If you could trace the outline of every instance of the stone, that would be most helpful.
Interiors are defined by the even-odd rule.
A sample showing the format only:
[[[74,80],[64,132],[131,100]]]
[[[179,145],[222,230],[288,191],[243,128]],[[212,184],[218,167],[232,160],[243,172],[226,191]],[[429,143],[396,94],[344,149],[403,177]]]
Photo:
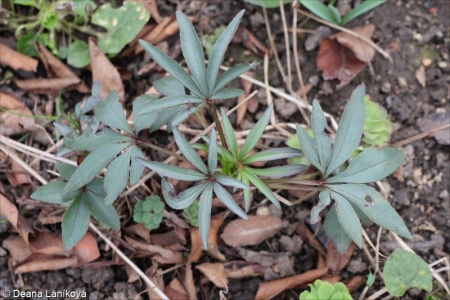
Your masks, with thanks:
[[[383,82],[381,87],[381,91],[386,94],[388,94],[392,91],[391,90],[392,87],[390,83],[386,81],[387,82]]]
[[[398,77],[398,83],[400,87],[407,87],[408,84],[405,78],[403,77]]]
[[[449,197],[449,193],[447,189],[444,189],[444,190],[440,192],[439,197],[439,198],[444,200],[448,200]]]

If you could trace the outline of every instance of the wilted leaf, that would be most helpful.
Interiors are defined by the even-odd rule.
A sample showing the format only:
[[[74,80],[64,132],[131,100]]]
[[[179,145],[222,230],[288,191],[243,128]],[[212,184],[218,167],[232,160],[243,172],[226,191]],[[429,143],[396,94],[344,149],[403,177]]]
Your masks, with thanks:
[[[69,77],[64,78],[39,79],[32,79],[22,80],[14,79],[14,83],[21,89],[25,91],[29,91],[34,93],[43,94],[57,95],[61,93],[61,91],[65,91],[73,89],[81,83],[81,81],[79,78]]]
[[[25,132],[33,127],[35,123],[35,119],[32,113],[28,107],[21,101],[15,97],[11,95],[6,93],[0,92],[0,134],[7,136],[12,135],[20,134]]]
[[[228,284],[228,279],[226,276],[224,267],[223,263],[204,263],[197,266],[195,267],[199,270],[212,282],[218,287],[221,288],[227,288]]]
[[[280,229],[284,228],[286,224],[275,216],[249,216],[249,220],[238,219],[231,222],[226,226],[221,236],[225,243],[231,246],[235,247],[252,245],[256,245],[278,233]]]
[[[35,72],[37,68],[38,62],[37,60],[28,56],[22,54],[0,43],[0,64],[4,66],[8,66],[16,70],[22,70],[31,72]]]
[[[32,230],[28,226],[23,216],[19,212],[16,206],[7,198],[0,192],[0,214],[18,231],[27,244],[28,242],[28,233]]]

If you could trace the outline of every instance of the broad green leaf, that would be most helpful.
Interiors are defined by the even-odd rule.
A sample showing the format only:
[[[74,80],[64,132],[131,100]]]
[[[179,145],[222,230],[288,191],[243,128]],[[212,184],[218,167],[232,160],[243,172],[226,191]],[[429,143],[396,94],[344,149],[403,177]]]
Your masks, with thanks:
[[[83,20],[87,19],[88,16],[86,10],[87,6],[90,6],[90,11],[94,11],[97,7],[97,6],[94,1],[90,0],[85,0],[81,1],[75,1],[70,3],[73,5],[73,10],[75,14],[75,15],[79,16],[83,18]]]
[[[304,129],[298,124],[296,124],[297,133],[298,139],[299,140],[301,144],[302,150],[307,159],[319,170],[321,170],[321,165],[319,161],[319,157],[317,151],[313,138],[309,136],[305,129]]]
[[[120,228],[120,222],[119,217],[116,210],[113,205],[108,205],[110,206],[105,205],[104,199],[96,194],[89,191],[85,192],[85,203],[91,214],[95,219],[104,224],[117,230],[121,229]]]
[[[233,156],[234,157],[238,158],[238,146],[237,141],[235,135],[234,128],[233,128],[229,119],[223,108],[221,108],[221,112],[223,125],[226,138],[226,142]]]
[[[150,128],[151,126],[156,120],[158,118],[159,112],[157,111],[143,115],[140,113],[147,107],[148,107],[158,100],[158,95],[145,95],[145,94],[136,98],[133,102],[133,114],[134,128],[137,135],[144,129]]]
[[[395,148],[385,147],[381,149],[371,148],[365,150],[353,159],[345,171],[341,172],[335,176],[327,179],[327,183],[334,183],[338,182],[345,183],[368,183],[377,181],[382,179],[389,175],[393,172],[401,165],[405,158],[404,152]]]
[[[85,204],[84,193],[82,193],[74,200],[66,211],[63,216],[62,223],[62,235],[63,239],[64,247],[68,250],[72,249],[83,237],[87,231],[90,219],[90,214],[88,209]]]
[[[246,156],[254,147],[260,138],[264,131],[269,121],[271,114],[273,110],[273,103],[271,103],[259,120],[252,129],[248,135],[246,140],[243,145],[240,152],[239,157],[240,160],[243,160]]]
[[[218,72],[226,50],[236,31],[239,25],[241,19],[245,11],[243,10],[236,15],[227,27],[219,37],[212,47],[209,57],[207,72],[208,94],[213,94],[216,89],[216,85],[215,87]],[[222,85],[223,87],[226,83]],[[221,88],[220,86],[217,90]]]
[[[154,46],[147,42],[143,40],[139,40],[140,44],[145,50],[162,68],[173,76],[186,87],[197,96],[203,99],[205,98],[202,93],[194,81],[179,64],[160,50]]]
[[[246,2],[263,7],[268,8],[276,8],[280,6],[280,0],[243,0]],[[282,1],[283,4],[287,4],[291,2],[291,0],[282,0]]]
[[[216,133],[215,129],[212,129],[210,139],[208,153],[208,168],[209,174],[213,174],[216,170],[217,169],[218,157],[217,150],[218,152],[217,140]]]
[[[63,200],[62,193],[65,187],[66,183],[65,182],[57,181],[53,181],[55,182],[50,182],[43,186],[42,186],[32,193],[30,197],[35,200],[37,200],[49,203],[57,203],[59,204],[63,202]]]
[[[134,141],[131,138],[120,134],[106,127],[104,130],[96,134],[91,130],[86,130],[83,134],[79,136],[74,132],[70,133],[65,137],[64,142],[65,146],[72,150],[81,150],[92,151],[101,146],[109,145],[117,143],[130,142]]]
[[[340,254],[343,255],[349,247],[352,240],[347,234],[344,229],[340,223],[334,206],[331,206],[324,223],[324,228],[327,235],[333,243]]]
[[[143,108],[139,113],[140,116],[142,116],[150,113],[151,114],[164,109],[176,106],[178,106],[186,104],[199,104],[203,102],[204,101],[198,98],[186,95],[177,95],[175,96],[170,96],[163,98],[160,99],[144,107]]]
[[[325,177],[327,177],[350,158],[354,151],[359,145],[361,138],[365,120],[365,106],[363,100],[365,93],[365,84],[363,83],[352,92],[351,99],[347,104],[345,108],[341,119],[339,125],[334,142],[330,162],[325,174]]]
[[[105,53],[117,54],[130,42],[135,38],[147,22],[150,16],[149,13],[142,3],[134,2],[125,2],[121,8],[113,8],[110,3],[105,4],[98,8],[92,16],[90,21],[94,24],[105,28],[106,32],[99,40],[99,48]]]
[[[334,293],[334,289],[333,285],[327,282],[323,282],[318,288],[317,290],[319,298],[320,299],[334,299],[332,298],[331,298]],[[337,297],[336,298],[337,300]]]
[[[339,194],[335,193],[336,192],[331,191],[331,197],[337,202],[334,206],[340,223],[347,234],[355,243],[358,247],[362,248],[362,227],[359,219],[348,200]]]
[[[48,34],[42,33],[38,35],[37,36],[35,32],[30,32],[24,35],[23,35],[18,39],[17,43],[17,47],[16,47],[18,52],[26,55],[32,57],[39,57],[39,54],[36,49],[35,43],[38,42],[43,45],[46,46],[48,45],[48,38],[49,38]]]
[[[145,159],[144,155],[138,147],[134,146],[131,149],[131,155],[130,176],[130,185],[134,185],[138,182],[142,175],[144,171],[144,166],[136,159],[138,158]]]
[[[194,27],[188,18],[181,11],[177,11],[176,16],[178,23],[180,31],[181,45],[183,55],[195,81],[205,96],[208,95],[208,85],[206,75],[205,59],[202,45],[200,40],[196,32]]]
[[[227,186],[244,189],[244,190],[249,189],[249,186],[245,184],[240,181],[228,176],[220,175],[215,175],[213,176],[216,181],[222,185]]]
[[[327,6],[329,10],[331,15],[333,18],[333,23],[338,24],[342,23],[341,22],[341,17],[339,12],[334,6],[329,4],[328,6]]]
[[[250,164],[255,162],[268,161],[288,158],[300,156],[304,155],[302,154],[304,153],[300,150],[288,147],[280,147],[282,148],[277,148],[265,150],[259,152],[245,158],[243,162],[245,164]]]
[[[90,61],[90,55],[89,48],[86,42],[81,40],[77,40],[71,44],[68,49],[67,60],[68,64],[74,67],[78,68],[82,68],[88,65]]]
[[[76,169],[76,167],[68,164],[57,161],[55,165],[58,172],[64,180],[68,181],[75,171]]]
[[[173,133],[176,143],[178,146],[180,150],[188,161],[198,169],[201,173],[206,174],[208,173],[208,169],[207,167],[201,158],[196,151],[187,141],[182,135],[177,128],[173,128]]]
[[[278,200],[273,193],[258,177],[251,173],[251,171],[247,171],[245,166],[244,175],[262,194],[263,194],[279,209],[281,209],[281,206]]]
[[[311,213],[311,223],[314,224],[320,221],[321,220],[320,215],[321,212],[331,203],[331,199],[330,194],[328,189],[323,189],[319,194],[319,196],[320,200],[318,204],[312,208]]]
[[[302,172],[308,168],[308,166],[297,164],[292,165],[278,166],[274,167],[264,168],[259,169],[247,167],[247,170],[251,170],[252,173],[258,176],[262,176],[272,178],[278,178],[291,176]]]
[[[256,64],[252,63],[254,64],[243,64],[235,66],[229,69],[222,74],[219,78],[215,84],[212,94],[214,94],[217,92],[230,82],[244,73],[248,71],[253,68]],[[211,61],[210,59],[210,63],[211,65]]]
[[[176,195],[174,188],[167,179],[163,176],[161,183],[162,190],[165,200],[169,206],[175,209],[183,209],[189,206],[193,203],[206,187],[210,183],[205,182],[195,185],[183,191]]]
[[[332,23],[336,23],[335,21],[334,14],[330,11],[328,7],[326,6],[318,0],[299,0],[300,3],[314,14],[323,19]]]
[[[361,184],[333,184],[328,186],[328,188],[344,197],[358,206],[362,211],[366,215],[375,223],[388,229],[405,238],[411,239],[411,235],[403,220],[382,195],[374,189],[368,186]]]
[[[104,180],[101,178],[94,178],[93,180],[86,185],[86,190],[87,190],[103,198],[106,197],[106,192],[104,188]]]
[[[122,105],[119,102],[119,95],[117,91],[113,91],[108,94],[104,101],[97,105],[97,107],[93,110],[98,119],[107,125],[114,128],[126,131],[132,135],[134,135],[133,131],[127,122]]]
[[[198,208],[198,218],[199,230],[203,246],[204,249],[208,250],[208,236],[210,227],[210,223],[212,203],[213,188],[211,183],[209,181],[203,189],[202,193],[200,197]]]
[[[349,22],[362,14],[363,14],[386,2],[386,0],[366,0],[353,9],[346,15],[342,18],[341,22],[341,26]]]
[[[432,275],[429,267],[425,261],[420,256],[408,251],[400,249],[396,249],[386,263],[383,269],[384,282],[390,294],[396,297],[401,297],[405,294],[406,290],[413,287],[423,289],[429,292],[431,292],[433,288],[432,279]]]
[[[77,189],[82,187],[87,184],[99,174],[105,166],[106,167],[122,150],[131,145],[128,143],[120,143],[122,144],[105,145],[98,148],[89,154],[84,160],[71,177],[66,186],[64,190],[64,194],[67,194]]]
[[[213,188],[214,192],[219,199],[223,203],[232,211],[240,217],[244,219],[248,219],[248,216],[236,202],[228,191],[218,183],[214,181],[213,186]]]
[[[205,103],[201,103],[203,104],[196,104],[192,107],[183,108],[173,119],[172,122],[172,126],[177,126],[191,115],[195,113],[204,107]]]
[[[131,157],[131,151],[130,149],[119,156],[112,161],[109,165],[105,176],[104,183],[104,187],[107,193],[105,200],[105,205],[110,205],[118,198],[120,194],[126,186],[127,182],[129,178],[129,172]]]
[[[163,176],[175,179],[186,181],[196,181],[203,180],[207,178],[207,176],[195,170],[188,169],[175,166],[158,162],[145,160],[140,158],[137,158],[138,161],[146,167],[158,173]]]
[[[212,95],[210,99],[213,100],[219,100],[236,98],[242,95],[245,92],[241,89],[237,88],[223,88]]]
[[[320,105],[315,98],[313,102],[312,116],[311,120],[312,124],[313,135],[320,164],[322,173],[325,173],[331,154],[331,142],[330,138],[324,131],[327,126],[327,122],[324,114]]]
[[[187,95],[186,94],[184,85],[179,82],[174,76],[170,75],[168,75],[158,80],[153,82],[153,86],[155,87],[158,92],[165,96]]]

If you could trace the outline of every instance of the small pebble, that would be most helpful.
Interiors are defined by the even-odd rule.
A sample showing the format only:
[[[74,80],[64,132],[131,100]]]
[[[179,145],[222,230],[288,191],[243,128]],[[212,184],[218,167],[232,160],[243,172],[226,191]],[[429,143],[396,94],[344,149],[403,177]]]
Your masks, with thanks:
[[[428,58],[424,58],[422,61],[423,66],[427,67],[431,65],[432,64],[432,60]]]
[[[309,82],[314,86],[316,86],[319,82],[319,77],[318,75],[314,75],[309,78]]]
[[[438,67],[442,69],[447,69],[448,65],[449,64],[445,61],[442,61],[438,63]]]
[[[387,94],[391,92],[391,88],[392,88],[391,84],[388,82],[383,82],[381,88],[381,90],[382,92]]]
[[[267,216],[271,215],[269,208],[265,206],[261,206],[257,208],[256,215],[261,216]]]
[[[400,86],[401,87],[407,87],[408,84],[407,83],[406,79],[403,77],[399,77],[398,79],[398,83]]]
[[[440,198],[444,200],[448,199],[449,195],[449,193],[446,189],[444,190],[439,194],[439,198]]]

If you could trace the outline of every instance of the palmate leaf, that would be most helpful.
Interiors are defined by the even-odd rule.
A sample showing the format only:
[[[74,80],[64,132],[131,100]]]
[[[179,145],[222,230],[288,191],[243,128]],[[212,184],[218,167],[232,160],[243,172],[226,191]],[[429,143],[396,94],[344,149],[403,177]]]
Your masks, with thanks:
[[[334,206],[331,206],[330,210],[328,213],[324,223],[324,228],[327,235],[333,243],[340,254],[344,254],[350,245],[352,240],[347,234],[341,224],[339,220]]]
[[[188,118],[190,116],[194,114],[200,110],[205,106],[205,102],[201,103],[203,104],[195,104],[195,105],[191,107],[189,106],[179,111],[173,119],[172,121],[172,125],[173,127],[177,126],[182,122]]]
[[[204,102],[199,98],[186,95],[176,95],[174,96],[170,96],[157,100],[146,106],[139,112],[139,116],[147,115],[148,114],[152,114],[161,110],[172,107],[187,104],[199,104]]]
[[[170,75],[168,75],[158,80],[153,82],[153,86],[155,87],[158,92],[165,96],[187,95],[186,94],[184,85],[179,82],[174,76]]]
[[[104,180],[101,178],[94,178],[93,180],[86,185],[86,190],[91,192],[103,198],[106,197],[106,193],[104,187]]]
[[[99,120],[108,126],[125,131],[132,135],[134,135],[133,131],[127,122],[122,106],[119,102],[119,95],[117,91],[113,91],[108,94],[104,101],[97,105],[94,111],[95,114]]]
[[[321,166],[320,170],[323,174],[326,171],[331,154],[331,141],[328,135],[324,133],[327,123],[325,116],[318,101],[314,99],[313,103],[312,116],[311,120],[314,139],[315,144],[317,152],[319,159],[320,166]]]
[[[112,204],[119,196],[125,187],[129,178],[129,173],[131,158],[131,148],[126,151],[112,161],[109,165],[107,170],[104,181],[104,187],[107,194],[105,200],[105,204],[108,205]]]
[[[204,182],[193,186],[176,195],[174,188],[167,179],[163,176],[161,183],[162,190],[164,197],[166,201],[169,206],[175,209],[183,209],[191,205],[209,184],[208,182]]]
[[[320,163],[318,154],[316,150],[316,146],[314,141],[312,137],[309,136],[305,129],[304,129],[298,124],[296,124],[296,128],[298,139],[301,145],[303,152],[306,157],[311,163],[313,165],[319,170],[321,170],[321,166],[322,167]]]
[[[157,120],[160,111],[154,111],[150,113],[143,115],[141,113],[145,108],[150,106],[159,99],[157,95],[142,95],[138,97],[133,101],[133,114],[134,128],[137,136],[141,130],[145,129],[150,128],[153,123]]]
[[[351,94],[351,99],[347,104],[345,108],[337,131],[332,150],[332,153],[328,167],[324,176],[327,177],[350,158],[354,151],[359,145],[361,138],[365,120],[365,107],[363,99],[365,94],[365,84],[361,83]],[[301,142],[303,147],[302,140]]]
[[[160,163],[158,162],[145,160],[140,158],[137,158],[138,161],[146,167],[162,175],[163,176],[175,179],[187,181],[197,181],[207,179],[207,175],[203,174],[198,171],[171,165],[167,164]]]
[[[208,237],[210,226],[211,212],[212,204],[213,186],[211,182],[208,182],[203,189],[200,198],[198,208],[198,218],[199,230],[202,242],[204,249],[208,249]]]
[[[209,98],[212,100],[220,100],[227,99],[236,98],[242,95],[245,92],[241,89],[237,88],[224,88],[218,91]]]
[[[238,65],[229,69],[222,74],[219,78],[215,84],[214,89],[212,92],[212,95],[216,93],[233,80],[235,79],[244,73],[252,69],[252,68],[257,64],[254,63],[250,64],[244,64]],[[211,67],[211,59],[209,62]]]
[[[180,30],[181,44],[182,51],[187,64],[192,73],[192,77],[193,77],[198,86],[205,96],[209,93],[208,89],[208,85],[206,75],[205,59],[201,42],[196,32],[194,27],[190,21],[181,11],[177,11],[176,16],[179,26]]]
[[[208,94],[212,94],[216,91],[222,87],[217,88],[217,85],[215,86],[217,75],[226,50],[229,44],[236,32],[240,22],[240,21],[245,11],[244,9],[237,14],[226,28],[219,37],[212,47],[210,52],[208,66],[207,71]],[[221,86],[223,87],[226,83]],[[237,76],[233,77],[236,78]]]
[[[243,162],[245,164],[250,164],[255,162],[270,161],[275,160],[295,157],[303,155],[303,153],[301,150],[288,147],[280,147],[282,148],[267,149],[251,155],[244,159]]]
[[[213,176],[216,181],[222,185],[236,188],[240,188],[245,190],[249,189],[249,186],[238,180],[228,176],[220,175],[215,175]]]
[[[171,122],[177,117],[179,113],[187,108],[187,106],[185,105],[180,105],[182,106],[178,106],[165,109],[159,112],[157,119],[155,120],[149,129],[150,132],[153,132],[159,129],[164,125],[167,124],[167,130],[169,133],[172,131],[172,127]]]
[[[327,179],[327,183],[368,183],[377,181],[382,179],[389,175],[393,172],[401,165],[405,158],[405,156],[403,152],[397,149],[388,147],[381,148],[383,149],[369,148],[361,153],[352,160],[346,170],[332,177]]]
[[[90,219],[90,214],[88,209],[85,203],[85,194],[81,193],[71,204],[64,214],[62,221],[62,234],[64,246],[68,251],[72,248],[80,241],[87,231]]]
[[[134,185],[138,182],[142,175],[145,167],[136,159],[139,158],[144,159],[145,157],[144,155],[138,147],[135,146],[131,148],[131,154],[130,175],[130,185]]]
[[[177,127],[173,128],[173,132],[176,143],[180,150],[189,162],[197,168],[201,173],[205,174],[209,173],[207,167],[203,161],[195,150],[187,141],[181,134],[177,128],[175,128]]]
[[[56,162],[56,164],[55,165],[58,172],[65,181],[68,181],[75,171],[76,169],[76,167],[65,163],[60,162]]]
[[[91,130],[86,130],[83,134],[79,136],[74,132],[70,133],[65,137],[64,142],[66,147],[72,150],[79,150],[92,151],[101,146],[115,144],[115,143],[132,142],[131,138],[120,134],[106,127],[104,130],[96,134]]]

